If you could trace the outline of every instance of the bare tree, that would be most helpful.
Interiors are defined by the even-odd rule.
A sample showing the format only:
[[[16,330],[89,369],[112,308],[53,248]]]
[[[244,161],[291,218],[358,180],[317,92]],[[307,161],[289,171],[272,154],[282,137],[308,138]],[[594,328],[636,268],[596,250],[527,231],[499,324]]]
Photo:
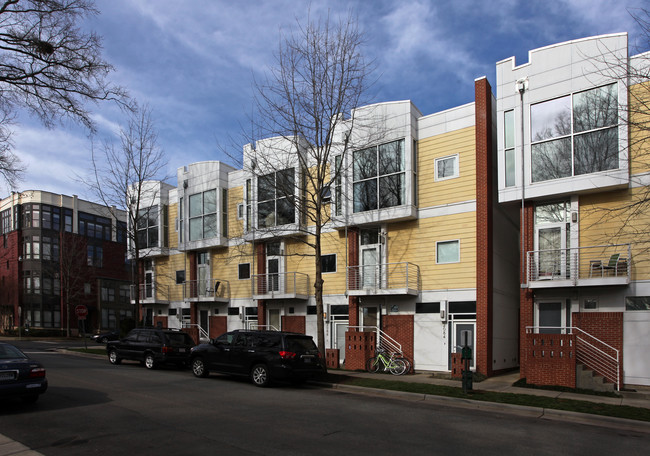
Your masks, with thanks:
[[[87,183],[95,195],[112,211],[115,218],[119,220],[117,210],[124,210],[127,214],[127,238],[129,255],[134,266],[133,277],[135,296],[135,312],[136,322],[140,320],[139,312],[140,300],[140,282],[139,263],[143,258],[141,250],[149,246],[143,238],[141,227],[147,226],[149,218],[156,216],[160,220],[161,215],[151,210],[152,201],[156,200],[158,186],[153,184],[158,181],[166,179],[165,173],[167,165],[167,160],[163,151],[158,145],[157,134],[149,106],[145,106],[130,113],[127,126],[120,130],[119,145],[109,141],[104,142],[99,151],[92,150],[93,178]]]
[[[78,25],[81,20],[98,13],[91,0],[6,0],[0,2],[0,113],[0,173],[10,186],[14,187],[22,172],[21,164],[11,151],[8,128],[14,112],[23,107],[37,117],[49,128],[67,118],[93,129],[93,122],[85,105],[87,101],[114,100],[126,106],[128,97],[123,89],[108,83],[106,77],[113,67],[101,58],[101,40],[96,34],[83,32]]]
[[[259,138],[273,138],[256,143],[263,144],[263,150],[251,150],[246,171],[257,178],[257,226],[252,228],[268,232],[276,229],[286,235],[287,226],[296,231],[291,238],[304,243],[312,250],[315,263],[314,289],[317,313],[317,336],[319,349],[324,358],[325,346],[323,312],[323,282],[321,262],[321,240],[323,229],[337,212],[330,204],[335,184],[342,177],[342,157],[350,151],[355,128],[354,109],[363,104],[368,88],[372,65],[366,62],[362,53],[364,37],[353,14],[335,22],[329,17],[315,22],[310,19],[306,25],[298,24],[294,32],[282,37],[274,66],[264,80],[256,82],[255,117],[252,127]],[[352,113],[352,118],[345,118],[346,113]]]
[[[89,281],[90,273],[90,269],[93,265],[88,265],[87,254],[87,242],[82,236],[71,233],[61,232],[59,246],[59,257],[57,262],[56,255],[53,255],[52,270],[53,280],[57,280],[57,275],[59,276],[60,284],[60,290],[63,300],[65,310],[66,332],[67,337],[70,337],[70,308],[71,302],[75,301],[85,294],[84,288],[84,284]]]

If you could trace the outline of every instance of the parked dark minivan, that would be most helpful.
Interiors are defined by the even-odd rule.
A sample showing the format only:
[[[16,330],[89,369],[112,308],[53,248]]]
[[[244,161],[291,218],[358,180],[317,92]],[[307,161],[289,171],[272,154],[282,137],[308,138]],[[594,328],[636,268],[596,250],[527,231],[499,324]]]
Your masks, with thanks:
[[[191,354],[191,363],[193,374],[198,377],[207,377],[210,371],[235,375],[248,376],[255,385],[263,387],[268,385],[272,380],[279,379],[302,380],[323,373],[322,361],[317,348],[311,336],[297,333],[273,331],[253,331],[237,330],[221,335],[209,343],[199,345],[193,348]]]
[[[189,365],[191,349],[195,344],[189,334],[178,330],[145,328],[137,328],[130,331],[125,338],[107,343],[107,352],[109,360],[112,364],[120,364],[122,360],[134,360],[142,362],[147,369],[153,369],[162,363],[168,363],[183,366]]]

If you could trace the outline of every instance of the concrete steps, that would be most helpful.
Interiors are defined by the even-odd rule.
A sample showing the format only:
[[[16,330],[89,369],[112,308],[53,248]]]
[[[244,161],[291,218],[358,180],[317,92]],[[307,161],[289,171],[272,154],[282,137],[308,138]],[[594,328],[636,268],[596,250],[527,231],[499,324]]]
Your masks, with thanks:
[[[594,371],[587,368],[581,364],[576,364],[576,388],[602,392],[615,392],[615,384],[608,381],[603,377],[595,373]]]

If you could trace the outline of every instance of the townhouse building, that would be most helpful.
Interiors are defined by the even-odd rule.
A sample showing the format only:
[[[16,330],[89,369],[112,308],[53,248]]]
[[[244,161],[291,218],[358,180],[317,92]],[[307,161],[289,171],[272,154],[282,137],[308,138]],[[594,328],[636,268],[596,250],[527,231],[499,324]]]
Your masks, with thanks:
[[[2,330],[12,330],[19,326],[50,330],[70,330],[73,335],[81,328],[75,313],[76,305],[85,305],[88,310],[84,329],[89,332],[98,328],[119,329],[120,321],[134,318],[129,296],[130,268],[126,261],[126,217],[121,211],[112,211],[124,216],[117,220],[106,207],[71,196],[35,190],[12,194],[0,201],[0,212],[2,243],[0,250],[0,323]]]
[[[324,319],[328,362],[352,369],[360,369],[377,345],[389,340],[398,345],[416,369],[449,371],[464,342],[473,348],[472,367],[487,375],[518,366],[518,211],[502,209],[497,203],[496,106],[487,78],[475,80],[475,102],[425,116],[408,100],[360,107],[348,116],[369,129],[351,129],[352,122],[343,122],[335,135],[351,134],[357,147],[333,153],[330,165],[332,180],[324,197],[329,220],[322,229],[322,255]],[[303,201],[308,190],[304,173],[310,172],[298,158],[303,152],[301,142],[282,138],[266,138],[245,146],[241,170],[216,161],[193,163],[178,169],[176,187],[161,185],[156,197],[143,205],[159,217],[145,229],[154,229],[142,265],[142,302],[148,323],[187,329],[198,338],[209,338],[237,328],[269,328],[317,335],[317,321],[314,291],[315,262],[309,241],[311,225],[295,201]]]
[[[646,123],[648,80],[638,80],[634,74],[647,74],[648,55],[629,56],[627,35],[623,33],[589,38],[557,44],[529,51],[528,62],[521,64],[510,58],[497,63],[496,111],[498,131],[498,201],[505,210],[519,210],[518,227],[520,235],[520,309],[521,377],[534,384],[592,387],[591,372],[583,376],[583,366],[620,388],[626,384],[650,385],[650,359],[648,355],[648,337],[650,333],[650,272],[647,261],[649,215],[644,205],[649,170]]]

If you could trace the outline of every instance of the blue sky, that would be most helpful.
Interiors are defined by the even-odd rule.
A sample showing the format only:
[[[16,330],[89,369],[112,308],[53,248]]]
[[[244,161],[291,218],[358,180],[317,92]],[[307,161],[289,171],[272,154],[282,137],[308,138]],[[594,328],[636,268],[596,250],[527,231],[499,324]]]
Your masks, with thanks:
[[[515,55],[518,64],[527,62],[529,50],[564,41],[608,33],[629,32],[631,53],[646,51],[647,45],[628,11],[641,7],[650,7],[648,0],[494,0],[489,2],[469,0],[362,0],[332,1],[270,0],[265,1],[179,0],[96,0],[100,14],[83,24],[103,37],[104,56],[115,68],[111,81],[126,88],[135,99],[151,107],[158,132],[158,142],[169,158],[168,175],[174,176],[178,167],[197,161],[210,160],[232,161],[221,150],[226,146],[232,154],[240,153],[242,144],[237,141],[252,109],[253,78],[261,75],[272,65],[280,34],[306,18],[310,8],[312,17],[345,15],[350,8],[356,13],[367,38],[365,55],[377,65],[371,96],[374,102],[410,99],[426,115],[473,101],[473,84],[476,77],[486,76],[495,90],[495,62]],[[89,172],[91,141],[86,131],[72,125],[47,130],[34,119],[21,114],[13,136],[15,151],[27,167],[27,173],[17,190],[37,189],[89,198],[89,192],[75,177]],[[91,107],[98,129],[95,141],[113,138],[125,119],[117,107],[107,103]],[[0,185],[0,196],[9,190]]]

